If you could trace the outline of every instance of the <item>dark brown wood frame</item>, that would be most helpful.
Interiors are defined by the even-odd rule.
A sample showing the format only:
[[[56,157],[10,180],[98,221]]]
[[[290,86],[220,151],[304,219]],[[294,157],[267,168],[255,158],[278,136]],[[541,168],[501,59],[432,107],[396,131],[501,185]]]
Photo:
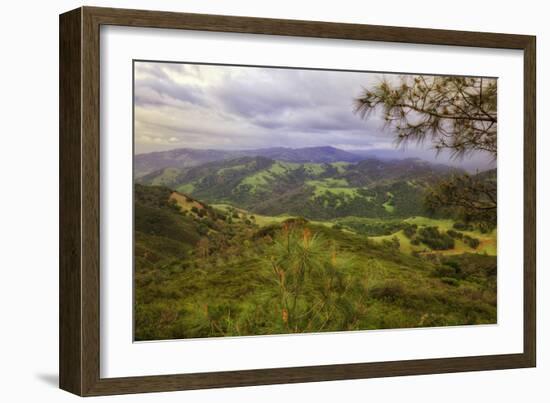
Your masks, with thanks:
[[[60,15],[60,336],[60,388],[83,396],[287,383],[335,380],[532,367],[536,366],[536,218],[535,107],[536,95],[536,42],[534,36],[319,22],[100,8],[84,7]],[[99,255],[99,196],[100,182],[99,159],[100,29],[100,25],[111,25],[328,38],[524,50],[524,340],[524,353],[497,355],[334,365],[203,373],[113,378],[100,378]]]

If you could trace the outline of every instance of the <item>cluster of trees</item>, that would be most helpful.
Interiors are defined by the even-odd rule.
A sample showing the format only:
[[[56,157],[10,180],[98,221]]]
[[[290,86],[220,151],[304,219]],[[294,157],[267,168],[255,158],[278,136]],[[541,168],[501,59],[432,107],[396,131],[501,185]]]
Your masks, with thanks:
[[[398,251],[400,248],[400,243],[399,239],[395,236],[394,235],[391,239],[382,241],[382,245],[387,248],[394,251]]]
[[[317,194],[312,186],[299,186],[282,194],[266,195],[262,202],[244,206],[257,213],[269,215],[288,214],[307,217],[311,219],[322,220],[350,217],[364,217],[388,219],[394,217],[407,217],[422,214],[425,210],[423,203],[425,189],[421,187],[409,186],[406,181],[397,181],[389,184],[385,183],[375,184],[367,189],[363,188],[353,189],[354,193],[341,192],[341,193],[327,191],[323,193]],[[391,211],[383,206],[385,204],[392,207]],[[394,194],[390,199],[387,195],[388,193]]]
[[[382,220],[357,217],[346,217],[338,221],[333,227],[335,229],[347,228],[352,230],[357,233],[369,236],[377,236],[390,235],[398,231],[403,228],[403,222],[401,219],[393,220]]]
[[[475,249],[479,246],[480,242],[479,239],[473,237],[467,236],[469,235],[464,235],[462,239],[467,245],[474,249]]]
[[[413,224],[405,223],[403,225],[403,231],[405,236],[410,239],[414,237],[416,235],[418,227],[417,224]]]
[[[439,231],[438,227],[433,226],[423,227],[418,230],[417,240],[425,244],[434,250],[444,250],[453,249],[455,245],[455,242],[453,238],[447,234]]]
[[[468,280],[469,282],[482,284],[495,291],[496,290],[497,263],[495,258],[479,254],[463,254],[463,255],[443,257],[441,261],[441,265],[436,266],[434,273],[435,277],[446,278],[451,278],[457,280]]]
[[[474,249],[478,247],[480,243],[479,239],[470,236],[454,230],[448,230],[447,233],[450,236],[454,239],[459,239],[461,240],[469,246]]]
[[[458,222],[453,223],[453,228],[460,231],[472,231],[474,230],[474,226],[471,224],[458,221]]]

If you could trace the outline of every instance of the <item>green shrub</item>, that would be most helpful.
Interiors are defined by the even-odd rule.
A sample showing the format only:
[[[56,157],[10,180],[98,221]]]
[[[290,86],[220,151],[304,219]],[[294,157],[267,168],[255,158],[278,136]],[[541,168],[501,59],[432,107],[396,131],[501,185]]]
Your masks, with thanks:
[[[479,223],[478,225],[478,229],[482,234],[490,233],[494,228],[493,226],[488,224],[489,223]]]
[[[434,250],[444,250],[453,249],[455,245],[453,238],[446,234],[439,231],[437,227],[427,227],[421,228],[418,232],[418,237],[420,241],[428,246]]]
[[[395,281],[389,281],[381,285],[374,287],[369,290],[369,297],[379,300],[394,302],[405,297],[406,293],[405,289],[402,283]]]
[[[446,265],[437,266],[434,270],[433,274],[437,277],[443,278],[444,277],[455,277],[457,274],[457,270],[454,268],[445,264]]]
[[[403,232],[406,237],[410,239],[416,234],[417,230],[417,225],[415,224],[411,225],[407,225],[403,228]]]
[[[474,249],[475,249],[478,247],[480,243],[479,239],[473,237],[467,236],[469,235],[464,235],[463,240],[467,245]]]
[[[394,236],[389,240],[384,240],[382,241],[382,245],[387,248],[393,250],[399,250],[400,248],[400,243],[399,239],[395,236]]]
[[[457,286],[459,285],[459,281],[457,279],[449,277],[442,277],[440,280],[444,283],[453,286]]]
[[[447,234],[451,237],[455,239],[462,239],[464,235],[460,232],[459,232],[451,229],[447,231]]]
[[[473,225],[468,223],[459,222],[456,222],[453,224],[453,228],[462,231],[473,231],[474,229]]]
[[[201,222],[198,226],[197,231],[201,236],[207,235],[208,233],[208,226],[206,224],[202,223]]]

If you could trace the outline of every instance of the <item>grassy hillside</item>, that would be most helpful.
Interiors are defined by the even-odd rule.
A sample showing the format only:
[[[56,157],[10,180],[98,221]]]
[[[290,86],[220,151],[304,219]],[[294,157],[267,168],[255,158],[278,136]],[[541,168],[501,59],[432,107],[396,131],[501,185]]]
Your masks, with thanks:
[[[438,251],[439,254],[449,255],[453,255],[465,253],[476,253],[496,256],[497,249],[496,236],[496,229],[484,234],[478,229],[464,231],[456,231],[460,233],[479,240],[479,245],[475,247],[469,245],[461,239],[455,239],[455,244],[453,248],[445,250]],[[422,244],[414,245],[411,238],[406,236],[404,230],[400,230],[391,234],[372,237],[370,239],[378,242],[389,241],[395,237],[399,240],[401,252],[406,253],[418,252],[428,254],[433,252],[428,245]],[[415,224],[420,228],[425,227],[437,227],[441,232],[446,232],[453,229],[454,221],[449,219],[434,219],[423,217],[413,217],[403,221],[404,223]]]
[[[441,232],[453,228],[453,222],[431,220],[419,217],[380,219],[350,216],[327,221],[310,221],[287,213],[279,216],[261,215],[229,203],[210,204],[196,197],[176,192],[167,187],[135,185],[135,336],[137,340],[148,340],[289,333],[496,323],[496,257],[477,253],[464,253],[447,256],[444,251],[437,251],[437,257],[407,253],[405,240],[396,244],[391,237],[416,226],[414,237],[421,237],[421,229],[437,226]],[[274,166],[252,167],[245,164],[224,175],[236,175],[240,170],[263,171]],[[433,231],[425,231],[422,240],[437,246]],[[277,165],[274,175],[303,169]],[[343,164],[325,168],[347,172]],[[476,231],[461,232],[481,237]],[[317,164],[313,169],[319,175]]]
[[[396,217],[403,218],[424,213],[423,200],[426,188],[434,182],[456,171],[451,168],[418,160],[379,161],[374,159],[357,162],[305,162],[301,163],[275,160],[264,157],[242,157],[228,160],[216,161],[193,167],[179,168],[165,168],[139,178],[138,183],[167,186],[212,204],[226,203],[244,208],[256,214],[275,216],[286,214],[320,220],[351,216],[386,218]]]

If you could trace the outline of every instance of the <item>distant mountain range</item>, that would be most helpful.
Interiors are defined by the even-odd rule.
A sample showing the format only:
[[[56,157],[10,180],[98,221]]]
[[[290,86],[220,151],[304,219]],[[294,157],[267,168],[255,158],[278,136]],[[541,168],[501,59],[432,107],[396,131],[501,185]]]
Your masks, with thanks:
[[[184,148],[136,155],[134,161],[134,171],[137,178],[158,170],[168,168],[185,168],[202,165],[209,162],[234,159],[241,157],[263,157],[278,161],[304,163],[357,162],[365,159],[365,157],[336,148],[328,146],[321,147],[292,148],[280,147],[268,148],[249,150],[230,150],[196,149]]]

